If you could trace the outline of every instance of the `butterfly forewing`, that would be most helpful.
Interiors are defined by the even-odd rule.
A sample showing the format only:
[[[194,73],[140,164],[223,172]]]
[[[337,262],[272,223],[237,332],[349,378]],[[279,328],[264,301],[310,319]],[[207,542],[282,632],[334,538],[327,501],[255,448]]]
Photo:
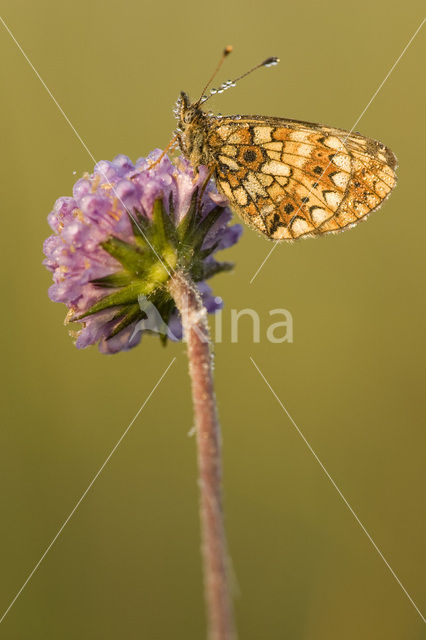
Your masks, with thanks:
[[[283,119],[258,116],[242,116],[238,118],[230,116],[219,119],[212,118],[207,131],[207,144],[218,187],[245,221],[272,240],[293,239],[303,236],[338,231],[356,223],[380,205],[396,184],[396,158],[390,150],[380,143],[357,134],[321,125]]]

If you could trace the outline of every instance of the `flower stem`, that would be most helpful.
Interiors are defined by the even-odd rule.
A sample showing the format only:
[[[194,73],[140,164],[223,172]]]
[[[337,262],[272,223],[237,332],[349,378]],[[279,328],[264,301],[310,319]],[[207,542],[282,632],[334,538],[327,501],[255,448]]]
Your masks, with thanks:
[[[187,346],[194,409],[197,444],[200,496],[200,511],[205,594],[209,640],[236,640],[236,635],[228,572],[228,563],[221,494],[221,439],[213,383],[211,344],[207,320],[207,313],[197,289],[189,275],[182,271],[176,271],[169,282],[169,290],[181,315]]]

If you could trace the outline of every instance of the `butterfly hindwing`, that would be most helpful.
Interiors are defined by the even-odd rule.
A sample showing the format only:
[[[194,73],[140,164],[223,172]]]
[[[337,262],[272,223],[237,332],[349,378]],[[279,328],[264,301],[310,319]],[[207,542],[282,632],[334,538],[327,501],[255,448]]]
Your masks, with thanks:
[[[395,185],[396,158],[390,150],[380,143],[357,134],[321,125],[283,119],[258,116],[244,116],[237,118],[230,116],[215,120],[209,128],[207,142],[213,162],[217,185],[244,220],[269,238],[276,240],[297,238],[303,236],[338,231],[357,222],[380,205]]]

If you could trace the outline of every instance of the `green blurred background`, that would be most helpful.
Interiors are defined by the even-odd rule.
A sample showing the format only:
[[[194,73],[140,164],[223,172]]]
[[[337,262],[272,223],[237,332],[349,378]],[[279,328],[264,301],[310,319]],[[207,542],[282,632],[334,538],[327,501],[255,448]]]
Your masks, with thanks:
[[[253,357],[421,610],[425,607],[424,566],[425,541],[423,431],[424,279],[424,153],[421,144],[425,104],[420,75],[425,39],[423,29],[408,50],[355,129],[388,144],[399,156],[399,185],[389,201],[364,224],[340,236],[279,246],[251,286],[249,280],[272,246],[247,228],[238,246],[222,257],[236,261],[235,273],[216,277],[213,289],[225,299],[224,341],[216,346],[216,384],[224,441],[224,487],[229,544],[237,583],[236,612],[241,639],[400,640],[425,638],[421,619],[249,360]],[[146,338],[135,350],[107,358],[93,348],[77,352],[62,323],[66,308],[47,299],[50,276],[41,265],[41,244],[50,231],[45,220],[57,196],[70,194],[75,179],[94,164],[4,28],[0,24],[2,167],[2,413],[0,453],[1,535],[0,609],[5,609],[174,355],[176,362],[2,624],[1,639],[200,639],[204,637],[194,439],[188,437],[192,416],[184,345],[171,343],[165,350],[156,338]],[[96,158],[110,159],[122,151],[133,159],[167,143],[174,125],[171,109],[180,89],[196,96],[213,68],[223,46],[231,42],[235,49],[220,77],[224,81],[270,55],[281,56],[280,66],[255,74],[210,103],[216,112],[281,115],[350,129],[422,20],[420,0],[395,6],[387,2],[268,2],[162,3],[5,0],[3,18]],[[284,307],[294,315],[294,344],[270,344],[264,339],[271,309]],[[249,319],[241,320],[238,344],[229,342],[229,309],[254,308],[261,317],[262,341],[254,345]]]

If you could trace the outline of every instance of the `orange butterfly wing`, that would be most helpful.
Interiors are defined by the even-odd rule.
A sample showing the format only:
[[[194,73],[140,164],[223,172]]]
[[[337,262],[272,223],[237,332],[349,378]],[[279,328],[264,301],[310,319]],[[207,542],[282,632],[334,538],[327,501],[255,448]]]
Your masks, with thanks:
[[[218,187],[245,221],[270,239],[277,240],[291,240],[303,236],[339,231],[354,224],[380,206],[396,184],[396,159],[393,153],[381,143],[358,134],[321,125],[276,118],[257,116],[242,116],[242,118],[226,117],[214,121],[208,130],[207,142]]]

